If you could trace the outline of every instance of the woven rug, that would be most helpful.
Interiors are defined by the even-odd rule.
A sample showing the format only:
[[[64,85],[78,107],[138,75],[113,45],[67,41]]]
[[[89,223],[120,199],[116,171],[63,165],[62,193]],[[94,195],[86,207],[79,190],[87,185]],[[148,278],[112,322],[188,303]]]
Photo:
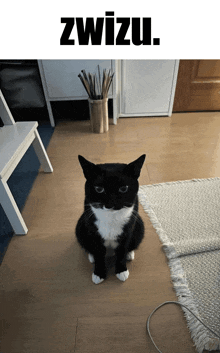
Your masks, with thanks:
[[[173,283],[179,302],[189,307],[207,326],[220,335],[220,178],[213,178],[211,179],[199,179],[166,183],[151,185],[140,186],[139,191],[139,200],[150,219],[162,243],[162,246],[167,256]],[[206,349],[210,351],[220,349],[220,341],[215,335],[211,333],[198,321],[187,310],[183,309],[191,336],[199,353]]]

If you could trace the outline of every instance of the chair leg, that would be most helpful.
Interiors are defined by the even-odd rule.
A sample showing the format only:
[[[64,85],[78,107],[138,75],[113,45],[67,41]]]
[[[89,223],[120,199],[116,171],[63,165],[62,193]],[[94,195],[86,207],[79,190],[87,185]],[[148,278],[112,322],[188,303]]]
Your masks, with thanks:
[[[16,234],[27,234],[28,230],[21,214],[19,210],[11,192],[6,182],[1,179],[0,180],[0,202],[5,212],[7,217],[13,228]]]
[[[53,168],[51,164],[48,156],[41,139],[37,130],[35,132],[35,138],[33,142],[34,143],[32,143],[36,153],[43,168],[44,172],[49,172],[47,173],[53,172]]]

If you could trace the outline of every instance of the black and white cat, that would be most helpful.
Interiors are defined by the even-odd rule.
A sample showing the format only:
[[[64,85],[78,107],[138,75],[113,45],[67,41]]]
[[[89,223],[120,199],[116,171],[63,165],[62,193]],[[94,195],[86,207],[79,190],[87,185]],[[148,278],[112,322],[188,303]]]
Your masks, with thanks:
[[[106,277],[107,273],[105,259],[107,249],[110,248],[114,249],[116,259],[115,266],[115,272],[118,279],[124,281],[128,278],[129,272],[126,266],[126,261],[134,259],[134,251],[140,244],[144,236],[144,224],[138,212],[138,201],[137,194],[139,186],[138,180],[145,158],[145,154],[129,164],[93,164],[80,155],[78,157],[86,179],[85,188],[85,193],[84,212],[78,221],[76,228],[76,236],[79,243],[84,250],[88,253],[89,261],[94,264],[94,272],[92,275],[92,281],[96,284],[101,283]]]

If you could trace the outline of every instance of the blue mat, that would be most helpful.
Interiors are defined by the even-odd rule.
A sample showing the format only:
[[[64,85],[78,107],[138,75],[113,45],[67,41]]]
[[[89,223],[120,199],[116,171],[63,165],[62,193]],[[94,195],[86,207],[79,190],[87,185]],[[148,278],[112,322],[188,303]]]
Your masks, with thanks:
[[[20,211],[22,211],[26,201],[35,179],[37,177],[40,164],[35,152],[33,146],[31,145],[8,180],[8,185],[12,193],[15,200]],[[5,214],[1,205],[0,206],[0,265],[6,252],[11,239],[14,234],[14,232]],[[38,128],[39,134],[46,149],[55,129],[48,124],[41,124]]]

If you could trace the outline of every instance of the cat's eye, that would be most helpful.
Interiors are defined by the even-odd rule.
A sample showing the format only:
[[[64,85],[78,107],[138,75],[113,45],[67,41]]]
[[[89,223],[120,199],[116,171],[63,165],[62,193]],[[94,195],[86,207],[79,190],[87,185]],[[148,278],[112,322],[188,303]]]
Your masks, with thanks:
[[[123,186],[119,188],[119,192],[123,193],[127,192],[128,188],[128,186]]]
[[[95,189],[97,193],[103,193],[104,192],[104,188],[100,186],[95,186]]]

